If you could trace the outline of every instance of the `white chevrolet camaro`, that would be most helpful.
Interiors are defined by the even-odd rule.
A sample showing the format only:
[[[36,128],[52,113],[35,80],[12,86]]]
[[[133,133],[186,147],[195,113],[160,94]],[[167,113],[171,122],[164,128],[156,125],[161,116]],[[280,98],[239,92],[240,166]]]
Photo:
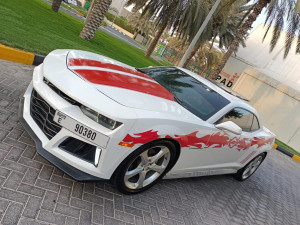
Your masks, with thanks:
[[[87,181],[110,180],[122,193],[136,193],[147,189],[162,178],[177,178],[223,174],[233,174],[240,182],[250,177],[261,164],[274,142],[274,135],[263,126],[256,111],[244,101],[196,74],[183,68],[171,67],[152,67],[137,69],[100,55],[78,50],[55,50],[45,58],[44,63],[34,69],[33,78],[20,103],[19,115],[21,123],[34,140],[39,154],[70,176],[79,181]]]

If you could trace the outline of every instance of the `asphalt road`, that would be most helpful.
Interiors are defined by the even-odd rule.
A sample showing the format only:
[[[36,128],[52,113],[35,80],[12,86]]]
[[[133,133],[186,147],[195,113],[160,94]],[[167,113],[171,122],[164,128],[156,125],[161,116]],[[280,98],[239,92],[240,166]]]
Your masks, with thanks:
[[[113,224],[169,224],[188,225],[192,224],[233,225],[251,224],[256,225],[295,225],[300,224],[300,164],[276,150],[272,150],[256,173],[251,178],[244,182],[238,182],[229,175],[170,180],[164,180],[149,190],[141,194],[129,196],[122,195],[108,183],[104,182],[86,184],[75,181],[51,165],[37,154],[33,141],[19,123],[17,115],[19,100],[32,78],[33,67],[0,60],[0,219],[0,224],[6,225],[25,224],[43,225],[50,224],[66,225],[77,224]]]

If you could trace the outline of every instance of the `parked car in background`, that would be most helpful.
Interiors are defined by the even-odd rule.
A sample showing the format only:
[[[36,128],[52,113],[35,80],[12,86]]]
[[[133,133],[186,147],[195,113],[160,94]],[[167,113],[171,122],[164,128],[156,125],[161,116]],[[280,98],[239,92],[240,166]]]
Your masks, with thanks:
[[[255,109],[235,94],[226,91],[196,74],[183,68],[173,67],[153,67],[137,69],[98,54],[75,50],[55,50],[46,57],[43,64],[35,68],[32,81],[25,93],[20,105],[20,121],[36,143],[38,153],[74,179],[82,181],[110,180],[123,193],[137,193],[148,189],[162,178],[176,178],[223,174],[232,174],[240,181],[248,179],[257,169],[273,146],[275,135],[263,126]]]
[[[72,4],[76,6],[77,6],[77,1],[75,0],[63,0],[65,3]]]

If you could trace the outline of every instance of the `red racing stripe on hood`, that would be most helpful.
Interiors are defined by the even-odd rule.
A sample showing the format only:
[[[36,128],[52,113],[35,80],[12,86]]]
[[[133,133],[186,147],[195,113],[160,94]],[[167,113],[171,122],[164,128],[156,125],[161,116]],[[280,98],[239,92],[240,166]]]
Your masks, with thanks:
[[[135,70],[117,65],[116,64],[106,63],[94,60],[86,59],[80,59],[72,58],[68,60],[68,66],[85,66],[98,67],[107,69],[111,69],[116,70],[122,72],[130,73],[141,77],[153,80],[152,78],[145,74]]]
[[[112,72],[105,71],[89,70],[84,70],[76,69],[78,70],[73,70],[87,80],[92,83],[116,87],[135,91],[151,95],[169,100],[174,101],[174,97],[169,91],[159,84],[154,82],[149,81],[135,77],[130,76]]]

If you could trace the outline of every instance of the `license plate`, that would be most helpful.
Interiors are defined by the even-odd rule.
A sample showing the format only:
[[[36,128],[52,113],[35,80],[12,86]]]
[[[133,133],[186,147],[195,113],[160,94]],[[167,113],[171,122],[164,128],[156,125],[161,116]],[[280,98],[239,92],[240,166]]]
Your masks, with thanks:
[[[97,145],[97,146],[106,147],[109,138],[101,133],[98,132],[79,122],[63,113],[57,110],[54,117],[54,121],[70,131],[83,138]]]

